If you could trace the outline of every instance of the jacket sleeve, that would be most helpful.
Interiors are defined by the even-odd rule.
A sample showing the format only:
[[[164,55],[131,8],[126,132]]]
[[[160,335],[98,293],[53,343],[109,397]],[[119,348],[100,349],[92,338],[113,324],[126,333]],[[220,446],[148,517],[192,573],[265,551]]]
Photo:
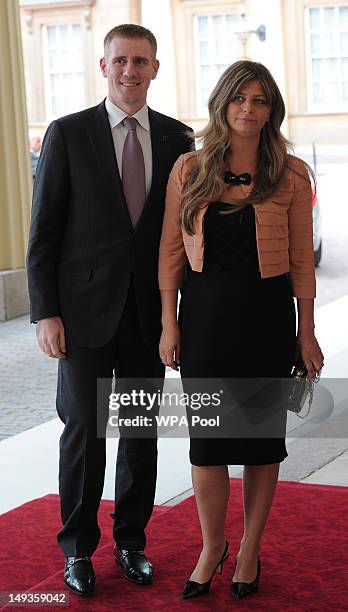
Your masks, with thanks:
[[[312,188],[306,167],[298,160],[293,174],[294,178],[294,195],[288,212],[289,218],[289,252],[290,278],[294,296],[298,298],[316,298],[316,285],[313,240],[312,197]]]
[[[57,293],[57,281],[56,268],[63,238],[68,205],[70,186],[69,172],[64,140],[59,123],[55,121],[49,126],[45,136],[34,183],[32,213],[27,256],[27,265],[28,285],[30,300],[30,322],[40,319],[60,315],[60,308]]]
[[[174,290],[181,288],[186,259],[185,249],[183,241],[182,229],[179,223],[179,218],[181,202],[182,184],[182,171],[185,158],[182,154],[175,163],[170,174],[167,187],[164,217],[160,244],[159,257],[159,286],[160,290]]]

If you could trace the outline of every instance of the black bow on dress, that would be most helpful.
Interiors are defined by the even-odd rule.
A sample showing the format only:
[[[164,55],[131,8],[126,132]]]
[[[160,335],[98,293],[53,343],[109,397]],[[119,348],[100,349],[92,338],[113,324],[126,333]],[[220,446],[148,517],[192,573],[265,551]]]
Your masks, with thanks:
[[[234,174],[233,172],[227,171],[226,171],[224,175],[224,182],[228,184],[237,185],[250,185],[251,183],[251,174],[247,173],[243,173],[239,175]]]

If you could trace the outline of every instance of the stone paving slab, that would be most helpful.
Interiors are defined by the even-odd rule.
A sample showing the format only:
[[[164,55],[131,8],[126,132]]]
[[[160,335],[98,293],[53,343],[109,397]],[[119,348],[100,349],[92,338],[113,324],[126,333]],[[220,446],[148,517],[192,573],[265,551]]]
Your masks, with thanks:
[[[26,430],[56,417],[55,402],[57,366],[58,362],[45,356],[38,347],[36,339],[35,326],[30,324],[27,315],[9,321],[0,323],[0,440],[4,439]]]
[[[319,484],[325,484],[329,483],[335,486],[343,486],[348,487],[348,451],[345,451],[335,459],[314,472],[302,481],[306,483]]]

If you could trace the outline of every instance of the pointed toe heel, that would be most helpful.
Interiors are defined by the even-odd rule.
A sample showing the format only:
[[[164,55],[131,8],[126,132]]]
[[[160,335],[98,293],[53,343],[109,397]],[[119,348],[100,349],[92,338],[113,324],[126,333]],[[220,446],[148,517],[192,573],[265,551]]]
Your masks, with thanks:
[[[224,552],[218,564],[214,570],[212,575],[208,581],[204,583],[199,583],[194,581],[188,580],[185,585],[182,595],[182,599],[187,599],[198,596],[206,594],[209,592],[210,587],[213,577],[218,569],[219,574],[222,574],[223,564],[228,557],[228,549],[229,545],[227,541],[226,542]],[[193,569],[192,571],[190,575],[192,575]]]
[[[243,582],[234,582],[232,579],[231,588],[231,592],[235,598],[240,599],[244,597],[257,591],[258,588],[259,578],[261,570],[261,564],[258,556],[257,573],[256,577],[251,583]]]

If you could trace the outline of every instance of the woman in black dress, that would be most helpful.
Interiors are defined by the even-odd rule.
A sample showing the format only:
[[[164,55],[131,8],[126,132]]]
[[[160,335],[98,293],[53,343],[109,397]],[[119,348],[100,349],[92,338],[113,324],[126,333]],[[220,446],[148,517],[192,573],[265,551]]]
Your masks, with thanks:
[[[279,130],[285,113],[282,96],[271,74],[262,64],[243,60],[235,63],[222,75],[209,99],[209,124],[199,135],[203,145],[199,151],[181,156],[175,165],[169,179],[160,251],[159,278],[162,300],[162,317],[163,331],[160,344],[162,362],[177,370],[179,362],[185,390],[185,379],[279,379],[289,377],[297,349],[312,378],[323,366],[323,356],[314,334],[315,277],[312,235],[312,190],[307,167],[302,161],[287,153],[288,143]],[[257,590],[261,566],[259,556],[260,541],[272,503],[279,472],[279,465],[287,456],[285,441],[286,412],[283,412],[279,435],[272,437],[194,437],[191,427],[190,454],[193,484],[203,538],[202,552],[183,592],[184,599],[207,593],[215,571],[228,556],[228,545],[223,534],[229,493],[228,464],[243,465],[244,532],[237,557],[231,587],[232,595],[240,598]],[[182,288],[179,323],[176,317],[178,288]],[[184,283],[183,278],[186,255],[190,263]],[[298,327],[297,332],[294,295],[297,299]]]

